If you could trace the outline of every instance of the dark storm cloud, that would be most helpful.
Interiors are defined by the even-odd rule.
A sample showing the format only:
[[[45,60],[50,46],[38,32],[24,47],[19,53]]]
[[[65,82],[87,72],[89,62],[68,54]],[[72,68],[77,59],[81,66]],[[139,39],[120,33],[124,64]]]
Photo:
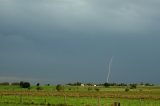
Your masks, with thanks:
[[[3,0],[1,4],[2,9],[1,10],[1,18],[2,24],[4,28],[11,29],[8,31],[13,33],[20,32],[16,30],[23,30],[29,33],[29,31],[38,33],[40,30],[47,33],[52,32],[60,32],[71,31],[94,32],[94,30],[99,31],[109,30],[114,31],[143,31],[150,28],[151,24],[156,24],[160,17],[158,12],[159,8],[157,4],[160,2],[148,1],[136,1],[132,2],[126,1],[117,1],[103,0],[100,2],[96,0],[91,1],[87,0],[75,1],[71,0],[67,1],[60,0],[62,1],[53,0],[55,1],[34,1],[8,1],[8,2]]]
[[[19,80],[25,76],[31,79],[57,82],[77,81],[77,80],[81,81],[102,82],[106,80],[105,75],[107,72],[109,59],[112,55],[114,56],[113,65],[113,70],[111,78],[112,81],[132,82],[137,81],[155,82],[155,83],[159,82],[158,76],[159,72],[160,51],[158,46],[160,38],[159,36],[160,18],[159,8],[160,1],[156,0],[148,1],[150,0],[136,0],[132,1],[124,0],[119,1],[115,0],[55,0],[26,0],[0,0],[0,75],[1,79],[15,79]]]

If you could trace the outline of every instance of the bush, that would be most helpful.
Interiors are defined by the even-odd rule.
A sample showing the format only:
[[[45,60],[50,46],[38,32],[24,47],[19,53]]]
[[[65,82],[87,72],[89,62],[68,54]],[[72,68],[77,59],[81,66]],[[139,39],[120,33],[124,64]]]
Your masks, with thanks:
[[[97,92],[101,90],[99,88],[95,88],[95,89]]]
[[[36,85],[37,87],[40,86],[40,83],[37,83]]]
[[[47,103],[47,106],[51,106],[51,104],[49,103]]]
[[[30,83],[28,82],[22,82],[21,80],[20,85],[20,87],[23,88],[30,88]]]
[[[154,86],[154,84],[146,83],[145,82],[145,86]]]
[[[106,87],[109,87],[111,85],[108,83],[104,83],[105,88]]]
[[[59,91],[63,91],[64,90],[64,86],[63,86],[59,84],[56,86],[56,90]]]
[[[129,88],[126,88],[125,91],[128,92],[129,90]]]
[[[130,84],[130,89],[136,89],[137,88],[137,84]]]

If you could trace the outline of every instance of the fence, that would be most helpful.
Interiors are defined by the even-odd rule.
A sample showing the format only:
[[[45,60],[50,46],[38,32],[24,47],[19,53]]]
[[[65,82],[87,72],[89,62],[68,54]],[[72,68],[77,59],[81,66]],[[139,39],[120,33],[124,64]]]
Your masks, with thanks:
[[[53,106],[51,105],[56,106],[57,104],[57,106],[61,104],[61,105],[70,106],[160,106],[160,100],[139,100],[123,99],[109,98],[91,97],[67,97],[65,94],[62,98],[62,96],[42,96],[44,97],[36,96],[30,96],[14,95],[1,95],[0,98],[0,103],[11,104],[15,104],[30,105],[34,105]]]

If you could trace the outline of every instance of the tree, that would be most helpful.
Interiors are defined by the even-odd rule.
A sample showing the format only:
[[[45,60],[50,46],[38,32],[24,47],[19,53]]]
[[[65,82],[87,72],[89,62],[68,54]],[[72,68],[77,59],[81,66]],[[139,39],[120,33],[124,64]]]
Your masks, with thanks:
[[[40,86],[40,83],[37,83],[36,85],[37,87]]]
[[[106,87],[109,87],[111,85],[108,83],[104,83],[105,88]]]
[[[25,82],[21,81],[20,83],[20,87],[23,88],[30,88],[30,83],[29,82]]]

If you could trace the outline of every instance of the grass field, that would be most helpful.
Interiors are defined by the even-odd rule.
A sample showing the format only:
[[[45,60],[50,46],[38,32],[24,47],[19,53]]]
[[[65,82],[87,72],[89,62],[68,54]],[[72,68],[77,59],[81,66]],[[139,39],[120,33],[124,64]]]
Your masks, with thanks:
[[[55,86],[42,86],[43,90],[39,90],[39,91],[36,90],[36,86],[34,86],[29,89],[23,89],[18,86],[0,86],[0,106],[27,106],[29,105],[34,106],[41,105],[45,105],[52,106],[50,105],[56,106],[54,105],[60,106],[65,104],[75,106],[110,106],[114,102],[120,102],[121,106],[160,106],[160,87],[158,86],[151,86],[147,87],[139,86],[135,89],[131,89],[131,90],[127,92],[125,91],[125,87],[111,87],[107,88],[103,87],[92,87],[88,90],[89,86],[84,87],[70,86],[65,86],[65,87],[64,91],[59,91],[61,92],[56,91],[56,90]],[[99,91],[96,91],[95,88],[99,88]]]

